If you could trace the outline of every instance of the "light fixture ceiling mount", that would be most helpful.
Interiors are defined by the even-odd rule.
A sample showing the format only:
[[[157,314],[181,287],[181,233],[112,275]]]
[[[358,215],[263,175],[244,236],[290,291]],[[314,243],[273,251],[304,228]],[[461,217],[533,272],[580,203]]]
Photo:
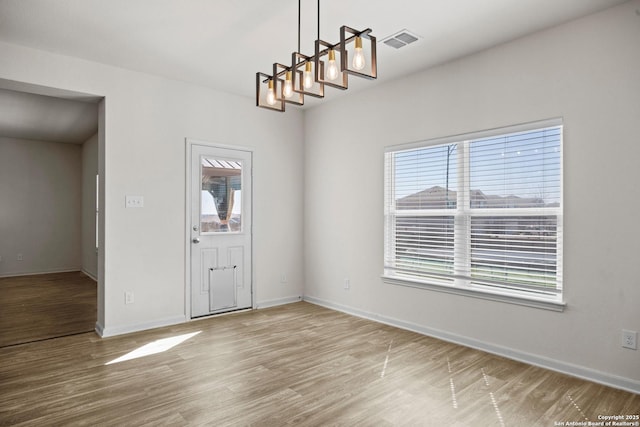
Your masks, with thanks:
[[[290,66],[277,62],[273,64],[272,74],[256,72],[256,106],[275,111],[284,112],[286,103],[297,105],[304,105],[304,94],[323,99],[325,85],[331,87],[343,90],[348,88],[348,75],[369,79],[377,79],[376,39],[371,33],[371,29],[359,31],[347,26],[341,26],[340,31],[340,42],[333,44],[320,39],[320,0],[317,0],[318,10],[317,37],[313,56],[308,56],[301,53],[300,42],[301,0],[298,0],[298,50],[292,53]]]

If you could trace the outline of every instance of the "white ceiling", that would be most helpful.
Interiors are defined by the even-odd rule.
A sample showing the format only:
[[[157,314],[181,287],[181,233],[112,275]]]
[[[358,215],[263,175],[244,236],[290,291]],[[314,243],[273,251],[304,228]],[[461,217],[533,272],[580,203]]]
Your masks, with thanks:
[[[273,62],[289,63],[292,52],[297,49],[297,28],[298,2],[293,0],[0,0],[0,40],[11,43],[190,82],[247,97],[255,97],[255,72],[270,73]],[[351,77],[348,91],[328,90],[327,98],[334,98],[424,69],[623,2],[619,0],[322,0],[320,5],[321,39],[333,43],[338,42],[340,26],[347,25],[359,30],[370,28],[379,41],[405,28],[420,36],[420,40],[398,51],[380,43],[378,47],[378,80],[374,82]],[[311,56],[316,35],[316,0],[302,0],[301,51]],[[312,106],[323,101],[306,98],[305,103]]]

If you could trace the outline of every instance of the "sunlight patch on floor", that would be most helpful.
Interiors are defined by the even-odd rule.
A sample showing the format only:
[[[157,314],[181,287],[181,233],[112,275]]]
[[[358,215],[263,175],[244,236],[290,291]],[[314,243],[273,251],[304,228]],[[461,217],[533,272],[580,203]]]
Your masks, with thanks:
[[[163,352],[168,350],[178,345],[201,332],[201,331],[160,339],[144,345],[120,357],[106,363],[105,365],[108,365],[147,356]]]

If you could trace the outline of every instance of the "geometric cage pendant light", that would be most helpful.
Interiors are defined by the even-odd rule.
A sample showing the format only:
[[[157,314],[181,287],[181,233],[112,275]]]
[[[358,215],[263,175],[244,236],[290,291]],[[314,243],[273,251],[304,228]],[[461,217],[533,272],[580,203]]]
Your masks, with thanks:
[[[345,26],[340,27],[339,41],[335,43],[320,40],[320,0],[317,0],[318,10],[318,32],[313,55],[309,56],[300,52],[300,0],[298,0],[298,50],[292,53],[290,64],[274,62],[271,74],[256,72],[256,106],[274,111],[285,112],[285,104],[304,105],[304,95],[323,98],[325,86],[345,91],[348,87],[348,76],[354,76],[369,79],[377,79],[376,39],[371,33],[371,28],[361,31]]]

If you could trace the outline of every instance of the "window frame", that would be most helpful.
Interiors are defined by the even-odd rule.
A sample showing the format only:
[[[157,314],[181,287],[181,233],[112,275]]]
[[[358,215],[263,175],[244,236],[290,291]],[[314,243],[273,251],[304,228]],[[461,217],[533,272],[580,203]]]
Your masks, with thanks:
[[[384,261],[382,279],[385,283],[412,287],[551,310],[556,311],[563,311],[566,306],[562,287],[563,241],[563,151],[564,137],[563,122],[561,118],[556,118],[475,132],[386,147],[384,165]],[[471,223],[473,218],[504,216],[548,216],[556,218],[556,268],[557,285],[554,291],[547,294],[541,291],[529,292],[515,286],[513,288],[488,285],[456,277],[441,280],[436,277],[413,277],[395,274],[387,263],[390,253],[395,261],[396,228],[398,213],[402,216],[421,216],[419,210],[395,210],[390,207],[395,204],[395,183],[394,162],[387,160],[394,154],[419,149],[458,143],[457,170],[457,191],[458,197],[456,209],[430,209],[428,214],[423,217],[452,216],[456,227],[462,227],[459,223],[461,214],[467,219],[465,225],[466,229],[461,236],[460,230],[455,231],[454,244],[454,252],[470,254],[471,239]],[[471,208],[468,198],[472,190],[469,180],[469,149],[471,141],[523,132],[531,132],[557,126],[560,130],[559,140],[560,148],[559,159],[560,165],[559,180],[560,202],[557,208]],[[464,264],[471,268],[471,259],[470,255]],[[460,247],[466,244],[469,248]]]

